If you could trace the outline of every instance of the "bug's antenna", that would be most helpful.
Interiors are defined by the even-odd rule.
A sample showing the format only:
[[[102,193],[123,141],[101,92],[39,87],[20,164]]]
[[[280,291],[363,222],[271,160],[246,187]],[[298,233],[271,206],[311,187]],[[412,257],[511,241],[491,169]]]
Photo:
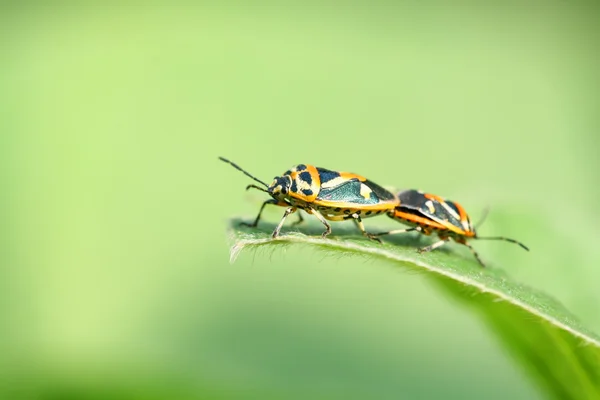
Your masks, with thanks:
[[[252,175],[248,172],[243,169],[239,166],[231,161],[222,157],[219,157],[220,160],[227,163],[231,165],[235,168],[254,180],[259,183],[268,188],[269,186],[265,183]]]
[[[529,251],[529,248],[520,242],[516,240],[504,237],[481,237],[477,236],[476,238],[478,239],[487,240],[501,240],[517,244],[518,245],[524,249],[528,251]]]
[[[483,211],[482,215],[479,220],[474,226],[474,229],[477,230],[485,221],[489,213],[490,209],[490,207],[488,206],[486,206]]]

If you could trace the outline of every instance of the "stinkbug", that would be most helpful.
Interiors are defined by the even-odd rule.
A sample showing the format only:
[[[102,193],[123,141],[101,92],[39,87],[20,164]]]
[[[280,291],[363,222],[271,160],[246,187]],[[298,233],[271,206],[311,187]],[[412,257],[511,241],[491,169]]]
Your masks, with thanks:
[[[482,237],[477,235],[476,230],[464,208],[459,204],[435,195],[416,190],[405,190],[398,194],[399,205],[392,210],[388,211],[387,215],[392,218],[412,227],[407,229],[397,230],[376,234],[379,236],[389,234],[394,234],[413,231],[417,231],[426,235],[436,233],[440,240],[428,246],[418,249],[419,253],[431,251],[441,246],[451,238],[456,242],[467,246],[471,251],[481,266],[485,267],[478,254],[467,241],[471,239],[488,240],[501,240],[517,244],[524,249],[529,251],[528,247],[516,240],[504,237]]]
[[[285,220],[289,215],[300,209],[317,217],[326,228],[321,236],[325,237],[331,233],[331,227],[327,220],[334,221],[339,221],[352,219],[356,224],[364,236],[376,241],[381,241],[377,236],[367,232],[362,222],[362,218],[375,216],[387,212],[391,212],[399,204],[397,196],[365,178],[359,175],[351,173],[334,171],[305,164],[299,164],[286,171],[280,176],[276,176],[270,185],[255,177],[233,162],[220,156],[219,159],[229,164],[257,182],[264,186],[264,188],[251,184],[246,187],[260,190],[270,195],[272,199],[266,200],[262,205],[258,214],[253,223],[242,223],[253,228],[257,226],[265,205],[274,205],[287,207],[281,220],[273,232],[271,237],[276,238],[279,234]],[[302,222],[302,217],[299,213],[299,219],[296,223]]]

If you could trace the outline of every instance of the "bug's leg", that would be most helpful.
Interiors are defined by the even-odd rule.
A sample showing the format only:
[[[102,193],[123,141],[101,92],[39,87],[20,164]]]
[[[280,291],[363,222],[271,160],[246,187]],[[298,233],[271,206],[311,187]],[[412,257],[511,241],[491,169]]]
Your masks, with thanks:
[[[325,226],[326,228],[327,229],[323,232],[322,237],[323,239],[331,233],[331,227],[330,225],[324,217],[318,211],[314,209],[310,209],[310,213],[317,217]]]
[[[440,247],[444,244],[446,243],[447,239],[443,239],[430,245],[422,248],[418,249],[418,253],[429,252],[435,249]]]
[[[379,243],[382,243],[381,239],[377,236],[379,235],[369,233],[365,230],[364,225],[361,218],[358,214],[355,213],[351,215],[353,219],[358,228],[361,230],[362,234],[371,240],[375,241]]]
[[[304,220],[301,212],[297,213],[298,217],[297,221],[294,222],[290,225],[293,227],[300,224],[304,222]]]
[[[251,184],[246,187],[246,190],[250,190],[248,189],[253,188],[259,190],[263,192],[268,193],[268,191],[263,188],[260,187],[256,185]]]
[[[250,224],[245,222],[240,222],[240,225],[245,226],[252,227],[256,227],[259,221],[264,208],[266,205],[271,204],[277,205],[277,201],[273,199],[264,202],[261,207],[257,216],[254,222]]]
[[[285,220],[289,215],[295,212],[296,212],[297,208],[295,207],[288,207],[284,213],[284,214],[280,222],[272,234],[272,238],[276,238],[279,234]]]
[[[412,228],[402,229],[389,231],[387,232],[382,232],[374,234],[372,235],[375,236],[392,235],[402,233],[416,231],[422,232],[420,227],[414,227]]]
[[[478,254],[473,247],[464,240],[462,241],[458,241],[457,239],[457,242],[464,245],[468,247],[469,249],[473,254],[478,262],[481,266],[481,267],[485,268],[485,265],[480,258]]]

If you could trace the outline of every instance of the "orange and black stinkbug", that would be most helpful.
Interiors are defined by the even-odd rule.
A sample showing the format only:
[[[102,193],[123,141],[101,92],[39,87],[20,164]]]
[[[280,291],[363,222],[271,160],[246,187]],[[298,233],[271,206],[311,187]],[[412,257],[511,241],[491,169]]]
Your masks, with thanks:
[[[431,251],[441,246],[451,238],[456,242],[467,246],[471,251],[481,266],[485,266],[474,249],[466,241],[470,239],[491,240],[501,240],[517,244],[524,249],[529,251],[528,247],[516,240],[504,237],[481,237],[477,235],[476,230],[464,208],[459,204],[436,195],[426,193],[416,190],[404,190],[397,195],[400,203],[394,210],[389,211],[387,215],[392,218],[412,227],[407,229],[397,230],[377,234],[378,236],[382,235],[416,231],[426,235],[437,234],[440,240],[430,245],[418,250],[419,253]]]
[[[273,198],[263,203],[258,214],[253,223],[241,223],[246,226],[257,227],[264,207],[269,204],[287,207],[283,217],[273,232],[272,237],[277,237],[287,216],[300,209],[318,218],[327,229],[322,233],[323,238],[331,233],[331,227],[327,220],[334,221],[353,220],[364,235],[370,239],[380,242],[378,237],[366,231],[362,222],[362,218],[371,217],[392,211],[399,204],[397,196],[363,177],[352,173],[334,171],[305,164],[296,165],[279,176],[274,177],[273,182],[269,185],[255,177],[230,160],[220,157],[219,159],[231,165],[265,187],[250,184],[245,189],[255,188],[268,194]],[[299,220],[295,224],[304,221],[299,213]]]

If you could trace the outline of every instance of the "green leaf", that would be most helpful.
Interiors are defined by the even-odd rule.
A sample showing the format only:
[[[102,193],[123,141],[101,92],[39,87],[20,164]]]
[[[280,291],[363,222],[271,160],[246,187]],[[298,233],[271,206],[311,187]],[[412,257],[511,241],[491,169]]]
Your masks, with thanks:
[[[232,263],[243,249],[249,248],[270,247],[275,249],[294,244],[311,246],[338,254],[358,255],[371,258],[376,257],[393,263],[399,267],[422,272],[441,290],[469,307],[486,322],[523,367],[556,399],[600,399],[600,337],[583,327],[565,308],[550,296],[513,281],[499,268],[481,268],[474,259],[463,257],[455,251],[448,251],[443,248],[430,253],[418,254],[414,249],[419,246],[420,236],[412,234],[394,236],[381,245],[363,238],[350,228],[336,226],[333,235],[326,239],[321,238],[322,226],[307,224],[302,226],[302,233],[285,231],[277,240],[270,237],[274,227],[264,222],[257,229],[240,226],[241,219],[232,219],[229,230],[233,245],[231,251]]]

